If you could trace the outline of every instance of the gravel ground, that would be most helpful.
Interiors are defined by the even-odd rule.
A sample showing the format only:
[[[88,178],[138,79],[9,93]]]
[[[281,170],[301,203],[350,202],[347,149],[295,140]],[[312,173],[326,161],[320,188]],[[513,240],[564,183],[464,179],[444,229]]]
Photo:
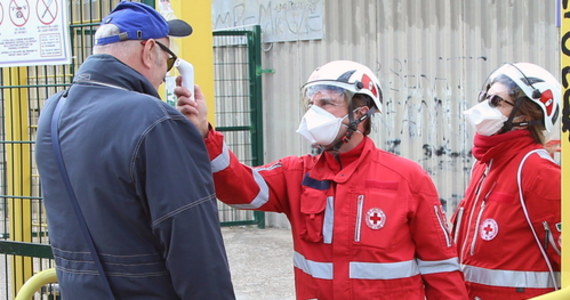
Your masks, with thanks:
[[[270,228],[260,229],[253,227],[224,227],[222,229],[234,287],[237,300],[295,300],[293,274],[293,266],[291,234],[289,229]]]
[[[295,300],[293,274],[291,233],[289,229],[269,228],[263,229],[247,226],[249,227],[223,227],[222,230],[237,300]],[[5,277],[5,257],[0,258],[0,281],[0,299],[4,299],[6,295]]]

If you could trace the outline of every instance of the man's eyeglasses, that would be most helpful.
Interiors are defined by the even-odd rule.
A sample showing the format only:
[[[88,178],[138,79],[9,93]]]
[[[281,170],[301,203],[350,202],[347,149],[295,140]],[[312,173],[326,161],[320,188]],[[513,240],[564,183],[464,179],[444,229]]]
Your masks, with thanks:
[[[168,54],[169,56],[167,60],[167,72],[171,70],[174,65],[174,64],[177,59],[177,57],[168,47],[161,43],[156,40],[153,41],[162,49],[160,50],[162,50]],[[146,40],[141,42],[142,45],[145,45],[148,40]]]
[[[481,91],[479,95],[479,102],[483,102],[484,100],[488,100],[490,106],[493,107],[498,107],[498,106],[500,102],[504,102],[512,106],[514,106],[514,104],[508,101],[497,95],[490,95],[485,92],[487,91]]]

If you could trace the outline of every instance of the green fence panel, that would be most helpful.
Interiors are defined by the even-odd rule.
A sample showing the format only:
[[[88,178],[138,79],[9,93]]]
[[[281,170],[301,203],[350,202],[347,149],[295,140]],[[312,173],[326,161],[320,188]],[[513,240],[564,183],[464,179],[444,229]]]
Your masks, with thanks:
[[[235,30],[214,31],[214,54],[215,76],[216,129],[224,134],[226,143],[243,163],[253,166],[263,165],[263,138],[261,62],[261,30],[259,25],[254,27]],[[219,205],[220,218],[223,226],[255,224],[262,228],[265,226],[264,213],[235,209],[223,204]]]

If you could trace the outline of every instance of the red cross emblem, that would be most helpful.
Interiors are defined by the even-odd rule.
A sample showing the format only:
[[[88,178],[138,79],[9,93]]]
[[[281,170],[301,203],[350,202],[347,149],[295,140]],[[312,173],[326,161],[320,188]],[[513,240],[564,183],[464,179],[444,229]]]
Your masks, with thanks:
[[[497,236],[499,228],[497,222],[493,219],[485,219],[480,226],[480,235],[483,240],[488,241],[492,240],[493,239]]]
[[[381,209],[377,208],[370,208],[367,213],[366,222],[367,226],[371,228],[376,230],[381,228],[384,227],[386,220],[386,216],[384,212]]]

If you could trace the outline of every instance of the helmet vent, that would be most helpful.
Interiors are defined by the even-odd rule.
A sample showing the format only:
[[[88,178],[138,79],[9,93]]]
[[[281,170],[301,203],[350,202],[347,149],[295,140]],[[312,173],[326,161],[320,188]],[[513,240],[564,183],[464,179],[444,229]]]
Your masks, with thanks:
[[[341,82],[345,82],[348,83],[350,78],[356,71],[357,70],[350,70],[352,71],[348,71],[340,75],[337,79],[337,80]]]

